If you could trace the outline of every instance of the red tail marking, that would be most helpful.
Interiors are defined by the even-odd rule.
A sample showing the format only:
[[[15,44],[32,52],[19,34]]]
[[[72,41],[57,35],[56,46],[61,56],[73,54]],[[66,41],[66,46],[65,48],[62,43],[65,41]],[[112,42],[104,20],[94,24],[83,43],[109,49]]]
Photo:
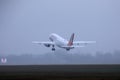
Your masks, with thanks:
[[[74,45],[73,44],[74,36],[74,32],[71,36],[69,41],[67,45],[70,46]]]

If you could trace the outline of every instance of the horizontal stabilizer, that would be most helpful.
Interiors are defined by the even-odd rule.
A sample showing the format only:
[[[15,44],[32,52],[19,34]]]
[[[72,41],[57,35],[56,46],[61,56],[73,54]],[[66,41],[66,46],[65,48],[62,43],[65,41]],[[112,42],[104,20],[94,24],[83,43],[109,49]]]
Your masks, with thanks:
[[[70,48],[81,47],[86,47],[84,46],[76,46],[72,45],[74,46],[62,46],[62,48]]]

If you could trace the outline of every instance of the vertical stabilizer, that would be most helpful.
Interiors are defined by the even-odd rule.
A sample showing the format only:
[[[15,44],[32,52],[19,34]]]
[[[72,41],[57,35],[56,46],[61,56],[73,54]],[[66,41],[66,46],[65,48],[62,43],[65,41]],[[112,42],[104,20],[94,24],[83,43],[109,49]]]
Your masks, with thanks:
[[[71,36],[69,41],[67,45],[70,46],[74,45],[73,44],[74,36],[74,32]]]

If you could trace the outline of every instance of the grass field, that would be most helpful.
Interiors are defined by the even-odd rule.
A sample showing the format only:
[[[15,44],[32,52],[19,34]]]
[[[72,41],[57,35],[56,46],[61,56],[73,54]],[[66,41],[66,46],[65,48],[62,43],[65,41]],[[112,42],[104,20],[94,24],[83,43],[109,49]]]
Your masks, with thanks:
[[[103,80],[107,79],[112,80],[120,80],[120,65],[1,65],[0,68],[0,80],[9,79],[24,79],[24,80],[28,79],[35,80],[39,79],[48,80],[77,80],[81,79],[82,80],[100,80],[104,79]]]

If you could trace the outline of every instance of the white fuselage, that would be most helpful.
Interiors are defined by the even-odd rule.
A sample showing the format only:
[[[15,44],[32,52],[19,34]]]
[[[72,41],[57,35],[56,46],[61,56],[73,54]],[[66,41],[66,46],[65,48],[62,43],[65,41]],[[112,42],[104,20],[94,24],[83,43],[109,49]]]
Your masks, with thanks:
[[[57,47],[66,49],[68,52],[71,48],[72,49],[76,47],[84,47],[84,44],[85,45],[89,43],[96,43],[96,41],[74,41],[74,34],[73,32],[68,42],[66,39],[65,39],[54,33],[52,33],[49,37],[50,41],[47,42],[43,42],[33,41],[33,43],[36,43],[41,45],[42,44],[46,46],[46,47],[50,47],[51,46],[52,47],[52,51],[55,51],[55,46],[57,46]],[[83,45],[83,46],[81,46],[82,43]]]
[[[50,35],[49,39],[56,44],[56,46],[60,47],[61,49],[61,46],[67,46],[68,41],[58,35],[53,33],[53,34]]]

